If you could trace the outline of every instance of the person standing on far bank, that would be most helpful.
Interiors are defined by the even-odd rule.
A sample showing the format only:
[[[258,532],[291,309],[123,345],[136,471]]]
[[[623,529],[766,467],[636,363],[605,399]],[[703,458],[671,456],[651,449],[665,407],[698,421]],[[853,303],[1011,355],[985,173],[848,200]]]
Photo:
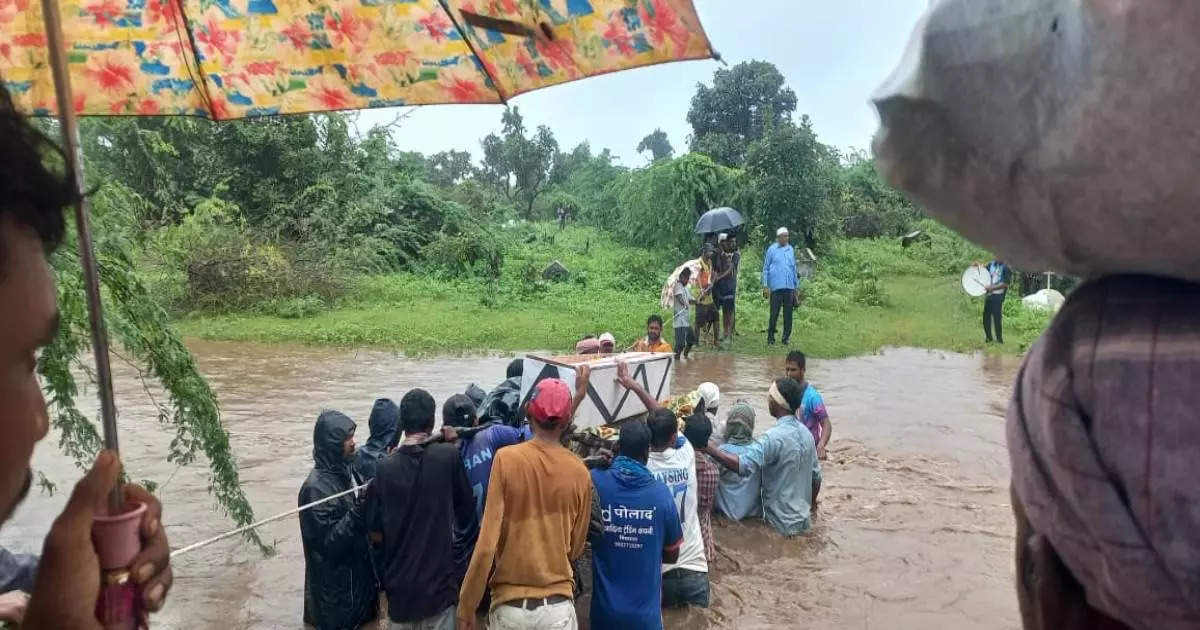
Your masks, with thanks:
[[[782,343],[787,346],[790,339],[797,281],[797,274],[794,250],[789,243],[789,233],[787,227],[780,227],[777,231],[777,241],[768,248],[765,254],[762,275],[762,282],[764,298],[770,298],[770,310],[767,345],[774,345],[776,326],[780,310],[783,310],[783,320]]]
[[[983,311],[983,325],[986,343],[993,343],[993,325],[995,333],[994,341],[1004,344],[1002,328],[1003,308],[1008,286],[1011,282],[1011,272],[1008,266],[1002,261],[997,259],[989,262],[986,266],[990,278]]]

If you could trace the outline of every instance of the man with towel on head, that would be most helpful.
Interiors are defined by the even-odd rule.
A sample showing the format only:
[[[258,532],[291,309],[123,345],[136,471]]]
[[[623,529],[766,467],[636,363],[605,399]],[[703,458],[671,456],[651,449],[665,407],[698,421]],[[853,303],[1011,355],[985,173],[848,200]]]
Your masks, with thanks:
[[[723,469],[720,473],[718,489],[715,504],[716,510],[728,518],[737,521],[750,517],[762,517],[762,501],[761,496],[762,474],[761,469],[755,469],[748,475],[744,476],[735,470]],[[721,451],[740,457],[748,453],[754,440],[755,414],[752,406],[744,400],[738,400],[730,409],[724,429],[724,443],[718,447]]]

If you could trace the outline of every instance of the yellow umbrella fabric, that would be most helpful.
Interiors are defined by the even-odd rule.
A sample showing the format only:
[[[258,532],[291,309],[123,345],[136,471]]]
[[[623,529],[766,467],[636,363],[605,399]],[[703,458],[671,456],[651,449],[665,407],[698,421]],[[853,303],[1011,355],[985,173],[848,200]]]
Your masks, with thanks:
[[[77,115],[195,115],[219,120],[280,114],[446,103],[499,103],[524,92],[598,74],[666,62],[713,57],[712,49],[690,0],[261,0],[59,0]],[[0,0],[0,74],[21,110],[36,115],[55,115],[56,100],[39,0]],[[530,36],[500,32],[526,30]]]

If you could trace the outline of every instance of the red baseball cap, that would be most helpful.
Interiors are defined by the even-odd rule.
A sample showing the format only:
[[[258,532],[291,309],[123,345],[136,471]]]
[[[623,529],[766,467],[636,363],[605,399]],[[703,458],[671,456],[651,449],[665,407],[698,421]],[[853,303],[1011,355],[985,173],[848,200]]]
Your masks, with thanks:
[[[540,422],[545,422],[557,420],[569,420],[572,394],[567,384],[558,379],[548,378],[540,381],[536,384],[528,405],[527,414],[532,418]]]

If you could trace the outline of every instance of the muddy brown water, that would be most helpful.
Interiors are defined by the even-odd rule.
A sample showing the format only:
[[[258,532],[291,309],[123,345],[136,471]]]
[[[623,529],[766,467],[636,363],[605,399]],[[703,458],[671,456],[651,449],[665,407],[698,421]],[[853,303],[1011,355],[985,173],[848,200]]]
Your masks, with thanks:
[[[819,510],[811,534],[789,541],[759,522],[737,524],[715,520],[718,557],[712,561],[713,605],[708,611],[668,611],[666,628],[1010,629],[1020,627],[1012,583],[1012,525],[1007,495],[1008,461],[1004,444],[1003,413],[1017,360],[892,348],[871,357],[810,362],[809,378],[825,396],[834,426]],[[312,421],[323,407],[340,409],[360,422],[360,442],[365,441],[367,413],[375,396],[397,399],[410,387],[426,387],[440,401],[474,381],[486,389],[501,381],[508,357],[410,359],[387,352],[200,341],[189,343],[218,395],[239,462],[243,484],[259,518],[295,507],[298,488],[311,466]],[[176,586],[155,627],[184,629],[300,628],[304,560],[295,517],[263,527],[263,537],[277,545],[278,555],[268,558],[238,540],[223,541],[175,560]],[[171,434],[159,426],[158,413],[134,370],[118,362],[115,368],[125,462],[135,478],[158,480],[171,542],[178,547],[231,529],[231,523],[214,511],[203,464],[179,468],[165,461]],[[671,391],[685,391],[708,379],[721,385],[723,409],[742,397],[759,411],[758,431],[772,425],[765,412],[766,387],[782,370],[782,360],[721,355],[701,357],[676,369]],[[34,551],[65,500],[65,494],[40,495],[35,492],[0,533],[0,542],[15,550]],[[81,475],[55,447],[51,438],[37,448],[33,465],[66,490]]]

